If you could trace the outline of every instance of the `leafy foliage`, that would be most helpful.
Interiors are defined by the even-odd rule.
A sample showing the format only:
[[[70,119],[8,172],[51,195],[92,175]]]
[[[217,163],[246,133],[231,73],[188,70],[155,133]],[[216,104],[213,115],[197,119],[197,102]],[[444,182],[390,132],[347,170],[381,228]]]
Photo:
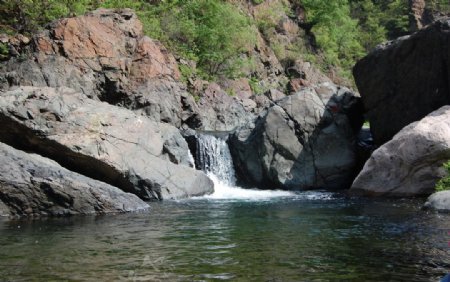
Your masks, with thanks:
[[[328,1],[306,0],[302,0],[301,2],[306,11],[307,20],[313,28],[310,30],[314,33],[317,44],[322,51],[325,57],[325,62],[326,66],[337,66],[344,70],[350,70],[356,60],[364,55],[364,49],[360,42],[359,37],[358,21],[351,18],[350,10],[350,6],[347,0],[332,0]]]
[[[444,168],[447,170],[448,176],[441,179],[436,185],[435,190],[439,192],[439,191],[450,190],[450,161],[448,161],[448,162],[444,164]]]
[[[151,37],[161,41],[178,56],[195,62],[197,66],[194,74],[185,68],[183,75],[195,75],[208,79],[216,79],[221,76],[236,77],[241,75],[241,69],[251,68],[252,62],[246,54],[256,45],[256,27],[260,30],[280,60],[293,60],[300,57],[317,62],[324,70],[337,69],[342,76],[350,77],[350,70],[355,62],[380,42],[406,34],[408,30],[408,0],[283,0],[266,2],[267,8],[256,13],[254,19],[241,11],[244,2],[259,5],[265,0],[79,0],[0,0],[0,32],[13,34],[17,32],[27,34],[36,31],[52,20],[62,17],[82,14],[97,7],[116,8],[131,8],[135,10],[143,23],[145,33]],[[272,40],[281,19],[287,16],[293,18],[294,14],[291,5],[304,8],[306,15],[307,36],[301,37],[294,42],[285,43],[281,40]],[[426,7],[434,11],[450,12],[449,0],[429,0]],[[311,45],[308,41],[311,33],[314,39]]]
[[[4,32],[13,33],[18,32],[23,33],[27,33],[35,31],[52,20],[69,15],[76,15],[85,13],[88,10],[99,5],[99,0],[0,0],[0,12],[2,16],[0,20],[1,28]]]

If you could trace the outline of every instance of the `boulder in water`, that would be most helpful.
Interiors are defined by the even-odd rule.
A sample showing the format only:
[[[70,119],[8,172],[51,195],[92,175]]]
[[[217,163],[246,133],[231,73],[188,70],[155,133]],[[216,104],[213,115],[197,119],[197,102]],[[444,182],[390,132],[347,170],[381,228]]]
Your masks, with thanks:
[[[450,106],[444,106],[421,120],[408,125],[395,135],[393,139],[376,150],[369,159],[362,170],[353,183],[350,192],[354,194],[373,196],[412,196],[429,195],[434,192],[434,188],[437,181],[446,175],[446,170],[442,167],[443,163],[450,159]]]
[[[445,212],[450,212],[450,191],[440,191],[442,192],[437,192],[433,194],[429,197],[424,205],[425,208]]]

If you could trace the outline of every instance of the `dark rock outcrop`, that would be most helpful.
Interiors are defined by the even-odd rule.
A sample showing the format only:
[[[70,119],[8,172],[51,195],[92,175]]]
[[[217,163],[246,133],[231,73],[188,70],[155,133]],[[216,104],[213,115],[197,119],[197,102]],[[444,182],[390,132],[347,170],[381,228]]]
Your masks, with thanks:
[[[372,196],[391,196],[395,197],[418,196],[428,195],[434,192],[436,182],[441,178],[445,176],[445,171],[442,164],[450,159],[450,106],[444,106],[421,120],[411,124],[402,129],[393,139],[376,150],[366,163],[363,169],[352,185],[350,192],[354,194]]]
[[[352,180],[355,158],[354,130],[351,125],[347,113],[352,112],[354,107],[359,107],[358,99],[346,88],[338,88],[332,84],[326,83],[316,88],[311,88],[304,90],[280,100],[254,123],[238,130],[230,138],[230,147],[238,175],[249,184],[260,187],[273,188],[279,187],[295,190],[313,188],[344,188],[349,186]],[[355,129],[361,126],[362,120],[361,121]]]
[[[422,118],[431,112],[445,105],[450,104],[450,17],[438,21],[424,29],[408,37],[403,37],[391,42],[380,45],[371,53],[356,64],[353,71],[357,86],[361,94],[376,144],[380,145],[388,141],[405,126]]]
[[[190,156],[187,145],[177,129],[167,124],[156,123],[131,111],[90,99],[86,96],[67,88],[48,88],[22,87],[3,93],[0,97],[0,141],[24,148],[55,160],[69,169],[120,188],[127,192],[131,192],[146,200],[179,198],[202,195],[213,191],[213,182],[203,173],[183,165],[176,165],[163,158],[179,163],[186,163]],[[179,150],[184,147],[185,151]]]
[[[97,214],[135,211],[149,208],[149,206],[135,195],[124,192],[117,188],[99,181],[94,180],[68,170],[53,161],[34,154],[28,154],[1,143],[0,144],[0,216],[55,216],[82,214]]]

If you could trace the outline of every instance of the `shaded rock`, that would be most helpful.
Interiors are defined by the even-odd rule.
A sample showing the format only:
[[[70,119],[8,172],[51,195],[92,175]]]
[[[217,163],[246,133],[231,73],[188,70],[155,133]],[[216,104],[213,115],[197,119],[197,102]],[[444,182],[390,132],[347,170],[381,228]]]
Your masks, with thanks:
[[[230,148],[239,177],[249,184],[270,188],[280,187],[295,190],[311,188],[344,188],[351,183],[355,159],[354,132],[346,114],[352,107],[357,106],[358,97],[347,91],[342,90],[330,84],[330,92],[335,91],[332,95],[324,92],[320,95],[317,89],[310,88],[277,101],[275,105],[269,108],[256,122],[236,131],[230,138]]]
[[[131,192],[146,200],[181,198],[213,192],[213,183],[206,175],[186,166],[176,165],[162,158],[170,159],[177,163],[186,163],[189,156],[187,145],[176,128],[154,122],[143,116],[139,116],[128,110],[90,99],[84,95],[67,88],[56,89],[50,88],[23,87],[0,94],[0,120],[2,124],[0,131],[0,140],[6,143],[25,148],[55,160],[69,169],[118,187],[127,192]],[[180,152],[183,147],[186,151]]]
[[[450,159],[450,106],[445,106],[436,111],[419,121],[409,125],[396,134],[393,139],[377,149],[366,163],[362,171],[357,177],[352,185],[350,192],[354,194],[373,196],[415,196],[428,195],[434,192],[434,188],[437,181],[445,175],[445,171],[442,167],[443,163]]]
[[[450,191],[440,191],[442,192],[438,192],[434,193],[429,197],[424,205],[424,208],[440,211],[450,212]]]
[[[380,45],[372,52],[357,63],[353,70],[356,83],[361,94],[374,137],[375,143],[380,145],[388,141],[405,126],[424,117],[431,112],[445,105],[450,104],[450,91],[449,87],[450,75],[449,53],[450,47],[450,17],[438,21],[424,29],[408,37],[403,37],[391,42]]]
[[[82,214],[96,214],[126,212],[145,209],[150,207],[135,195],[124,192],[117,188],[70,171],[62,167],[55,162],[34,154],[28,154],[1,143],[0,145],[0,216],[30,216],[51,215],[56,216]]]
[[[179,127],[182,122],[187,120],[185,105],[182,100],[186,92],[185,86],[179,81],[180,73],[174,57],[158,42],[143,35],[142,25],[135,13],[128,9],[118,10],[99,9],[82,16],[57,20],[51,24],[43,31],[34,36],[30,45],[28,58],[12,59],[0,66],[0,89],[7,89],[12,86],[29,86],[70,87],[89,96],[115,105],[119,105],[145,113],[154,121],[166,122]]]
[[[172,126],[164,124],[160,124],[159,129],[161,132],[161,136],[163,140],[163,158],[171,161],[172,163],[185,165],[191,167],[195,166],[193,157],[190,152],[187,142],[181,134],[179,130]]]

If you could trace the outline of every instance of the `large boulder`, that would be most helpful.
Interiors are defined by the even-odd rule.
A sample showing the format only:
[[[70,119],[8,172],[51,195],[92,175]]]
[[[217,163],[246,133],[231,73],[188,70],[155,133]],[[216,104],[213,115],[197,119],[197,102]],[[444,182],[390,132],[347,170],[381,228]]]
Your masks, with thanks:
[[[143,116],[139,116],[128,110],[90,99],[87,96],[67,88],[48,88],[23,87],[0,94],[0,141],[33,151],[56,161],[69,169],[118,187],[127,192],[131,192],[146,200],[179,198],[202,195],[213,191],[213,183],[205,174],[184,165],[177,165],[169,161],[188,164],[189,152],[187,144],[179,134],[177,129],[167,124],[156,123]],[[180,150],[184,146],[185,150]]]
[[[444,212],[450,212],[450,191],[441,191],[433,194],[429,197],[424,205],[424,208]]]
[[[362,125],[361,117],[359,124],[352,128],[348,114],[355,112],[354,107],[360,107],[359,98],[355,96],[346,88],[339,88],[329,82],[314,88],[308,88],[288,97],[275,101],[276,105],[269,108],[256,122],[238,130],[230,138],[230,146],[237,172],[242,179],[249,184],[260,187],[273,188],[279,187],[294,190],[316,188],[346,188],[351,184],[355,163],[355,130]],[[357,116],[352,116],[353,120],[357,120]]]
[[[125,212],[146,209],[150,206],[133,194],[126,193],[117,188],[102,182],[94,180],[68,170],[53,161],[35,154],[29,154],[15,149],[7,145],[0,143],[0,216],[28,216],[53,215],[96,214]]]
[[[61,19],[52,23],[44,30],[33,37],[28,49],[23,51],[21,55],[6,62],[0,66],[0,89],[7,89],[13,86],[28,86],[69,87],[96,99],[144,112],[153,120],[165,122],[178,126],[195,114],[191,110],[190,105],[195,103],[192,97],[186,94],[185,86],[179,81],[180,73],[174,57],[158,42],[143,35],[142,25],[135,13],[129,9],[115,10],[99,9],[83,16]]]
[[[363,100],[376,144],[380,145],[388,141],[405,126],[424,117],[431,112],[445,105],[450,104],[450,17],[438,21],[414,34],[380,45],[372,52],[357,63],[353,71],[356,83]]]
[[[450,159],[450,106],[444,106],[421,120],[413,123],[409,125],[396,134],[393,139],[376,150],[366,163],[362,171],[357,177],[352,185],[350,192],[354,194],[373,196],[414,196],[429,195],[434,192],[435,183],[446,174],[442,164]]]

